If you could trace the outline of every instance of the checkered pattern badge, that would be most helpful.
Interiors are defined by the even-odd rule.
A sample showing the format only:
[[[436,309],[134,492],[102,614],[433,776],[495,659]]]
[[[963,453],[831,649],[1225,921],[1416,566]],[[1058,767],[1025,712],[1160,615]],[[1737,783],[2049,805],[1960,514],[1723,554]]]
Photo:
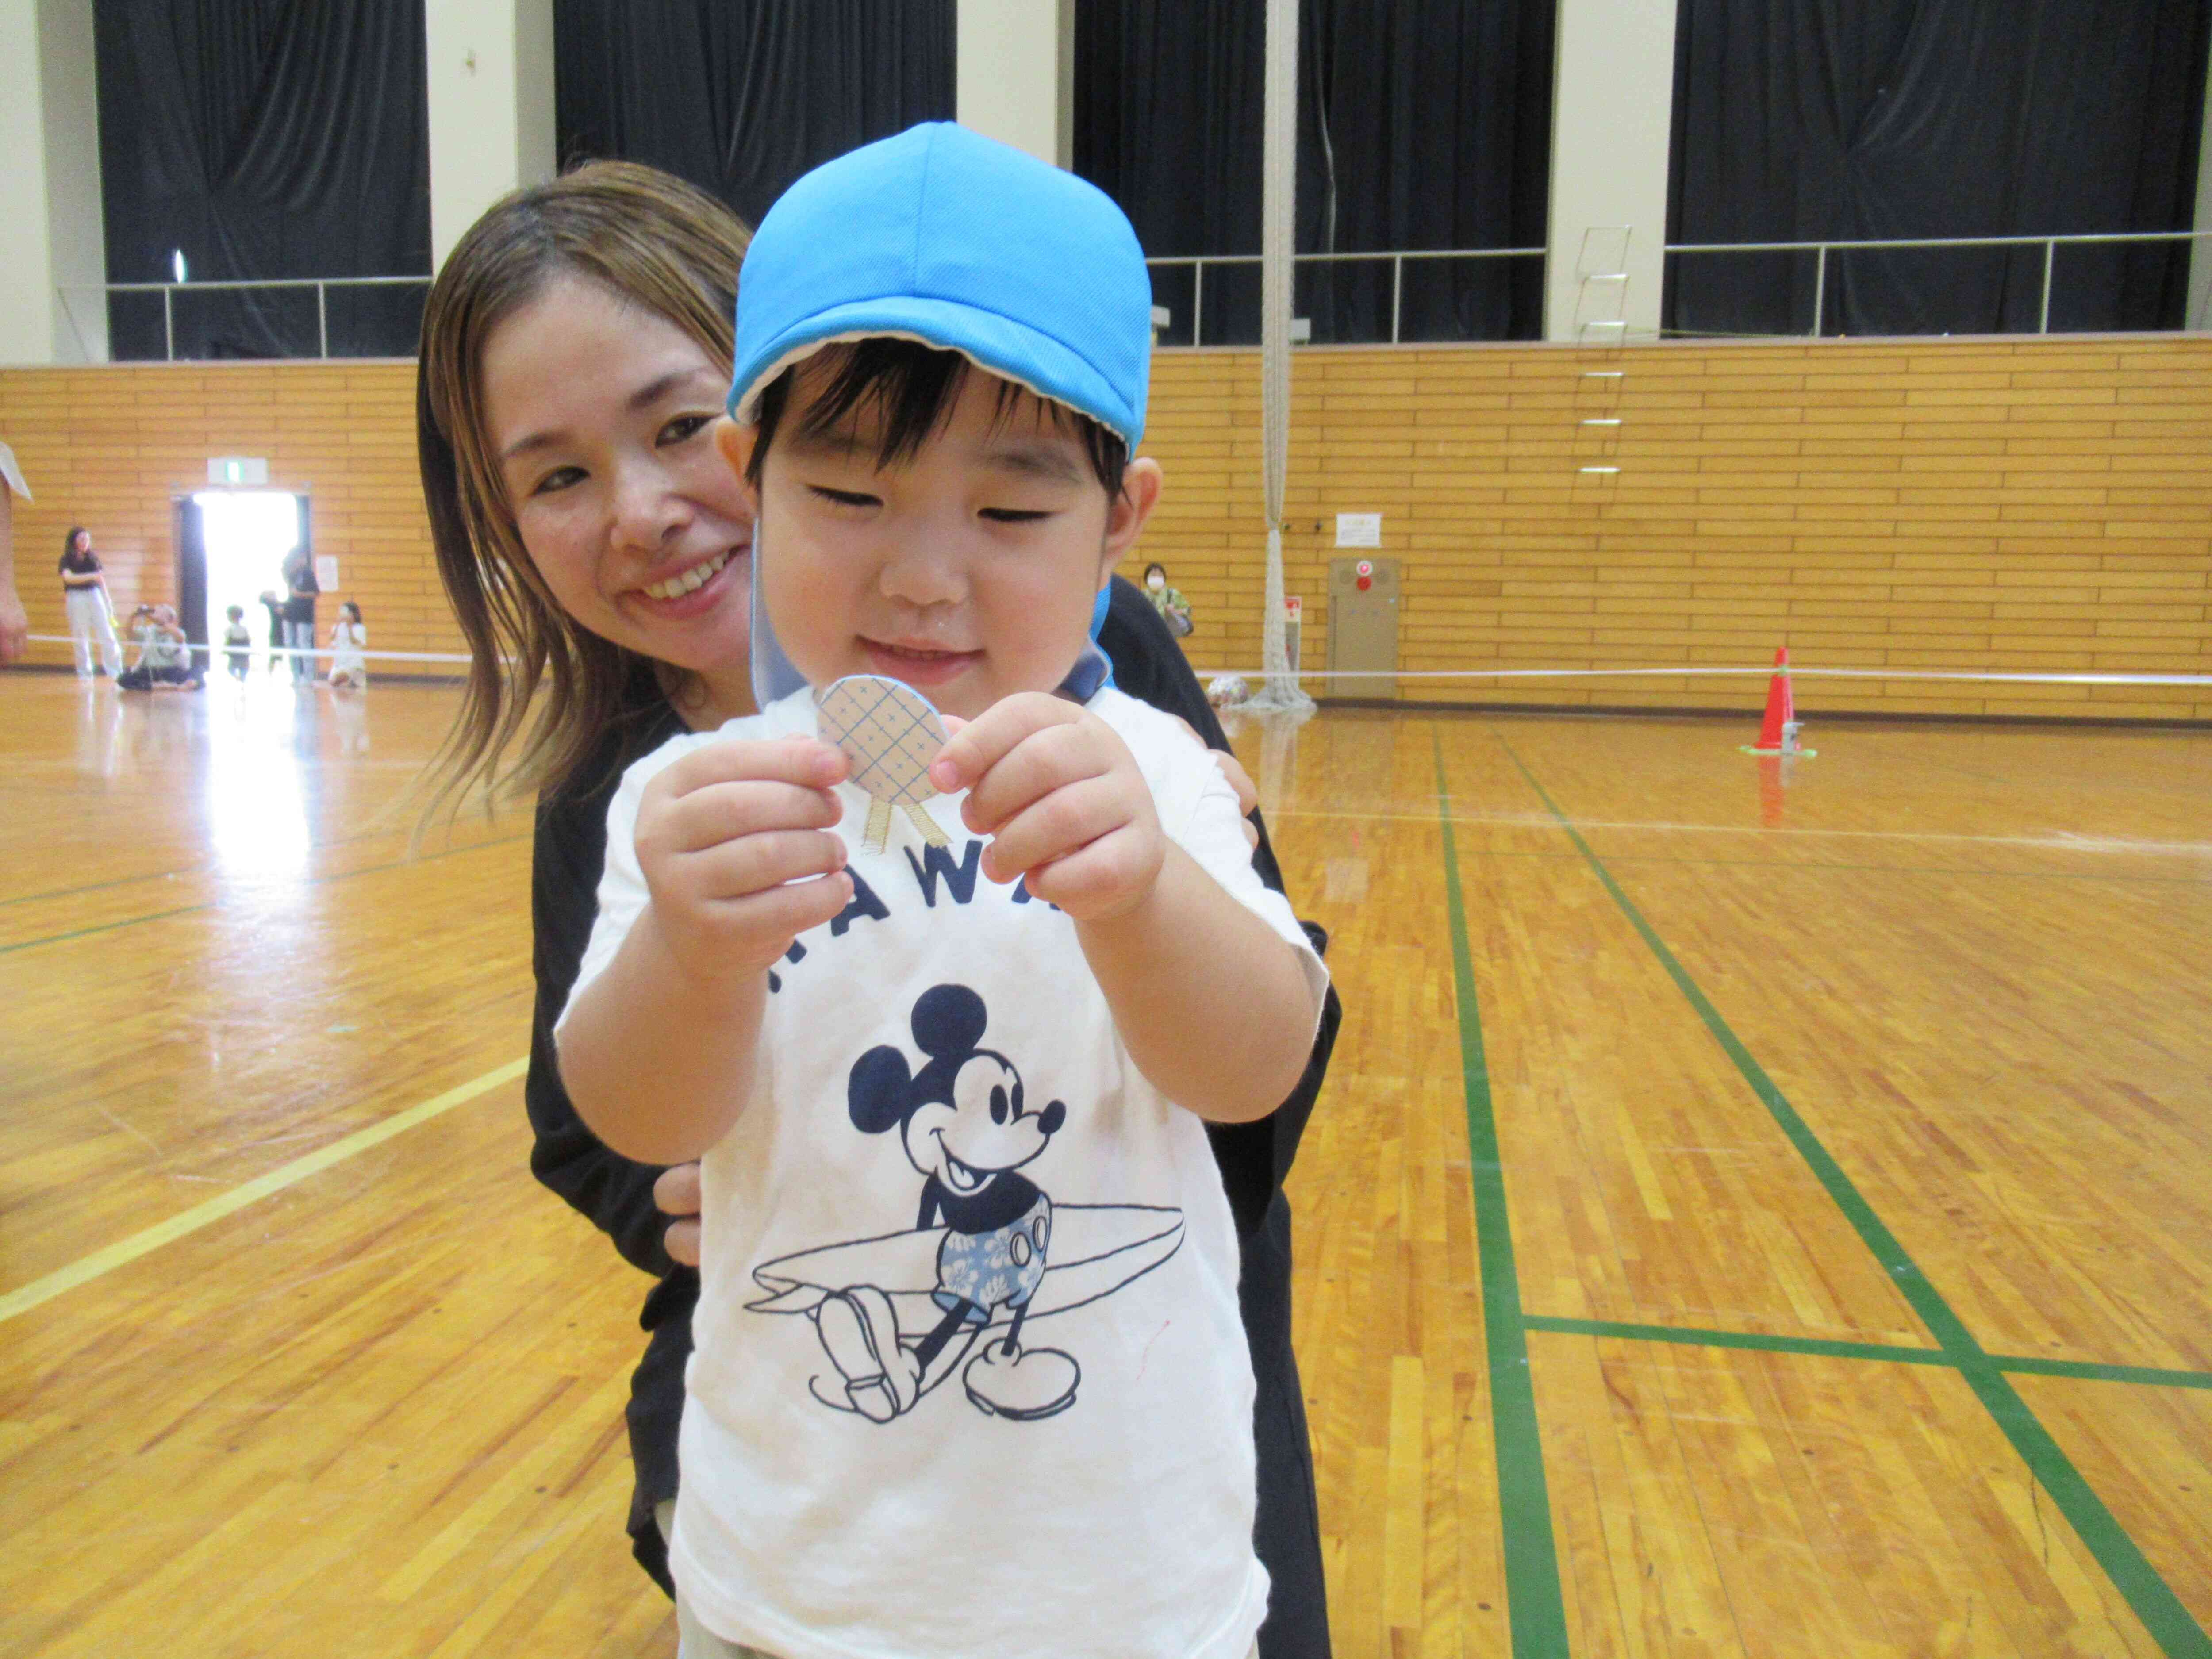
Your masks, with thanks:
[[[893,808],[901,809],[928,844],[946,847],[949,839],[922,805],[939,793],[927,778],[927,770],[949,738],[939,714],[919,692],[896,679],[861,674],[838,679],[820,693],[817,700],[817,729],[822,739],[839,748],[853,763],[852,782],[869,794],[871,805],[862,845],[866,851],[881,852],[886,846]]]

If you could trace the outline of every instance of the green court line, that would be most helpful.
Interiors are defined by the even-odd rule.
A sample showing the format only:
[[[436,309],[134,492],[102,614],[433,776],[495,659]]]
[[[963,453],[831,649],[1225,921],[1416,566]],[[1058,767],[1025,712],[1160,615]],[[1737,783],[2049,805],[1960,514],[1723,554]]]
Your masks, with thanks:
[[[2085,1380],[2106,1381],[2144,1386],[2212,1390],[2212,1373],[2191,1370],[2128,1366],[2095,1362],[2075,1362],[2033,1356],[1999,1355],[1991,1356],[1997,1370],[2010,1373],[2050,1376]]]
[[[56,944],[92,936],[133,926],[217,908],[213,902],[210,902],[143,915],[61,933],[31,939],[0,947],[1,956],[39,946]]]
[[[1556,1334],[1577,1334],[1686,1346],[1707,1346],[1951,1367],[1954,1361],[1941,1349],[1601,1321],[1528,1314],[1523,1321],[1528,1328]]]
[[[15,896],[0,900],[0,908],[76,896],[116,887],[173,879],[185,874],[195,873],[200,866],[191,866],[184,870],[159,872],[86,884],[67,888]]]
[[[1565,1615],[1503,1174],[1466,923],[1440,737],[1432,727],[1440,804],[1443,867],[1451,936],[1474,1217],[1501,1520],[1511,1650],[1514,1659],[1569,1659]]]
[[[1954,1357],[1941,1349],[1554,1316],[1524,1315],[1525,1328],[1554,1334],[1581,1334],[1623,1340],[1954,1367]],[[2141,1385],[2212,1390],[2212,1372],[2063,1360],[2039,1356],[1989,1355],[1996,1370],[2008,1373],[2043,1375]]]
[[[2185,1607],[1984,1350],[1713,1006],[1501,733],[1492,733],[1528,785],[1571,841],[1621,910],[1913,1310],[2169,1659],[2212,1659],[2212,1639]]]

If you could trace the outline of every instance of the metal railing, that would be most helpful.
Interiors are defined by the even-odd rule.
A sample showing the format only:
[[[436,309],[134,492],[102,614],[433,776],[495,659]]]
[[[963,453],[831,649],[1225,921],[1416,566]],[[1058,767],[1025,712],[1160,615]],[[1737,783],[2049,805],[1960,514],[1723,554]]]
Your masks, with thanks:
[[[1918,239],[1881,239],[1665,245],[1663,252],[1667,256],[1794,252],[1813,252],[1816,255],[1812,327],[1807,332],[1808,337],[1820,337],[1824,331],[1828,255],[1832,252],[2028,247],[2043,248],[2038,333],[2049,333],[2055,254],[2058,246],[2201,240],[2212,237],[2212,230]]]
[[[428,288],[434,279],[430,275],[310,278],[109,283],[79,290],[109,296],[119,294],[161,293],[162,301],[166,361],[175,361],[174,297],[178,293],[198,294],[228,291],[314,289],[316,300],[319,357],[329,358],[328,290],[402,287]],[[81,349],[87,344],[72,313],[71,326],[77,331]],[[60,290],[65,313],[68,310],[68,289]]]
[[[1455,259],[1544,258],[1549,250],[1540,247],[1303,253],[1293,256],[1295,265],[1389,261],[1391,268],[1391,317],[1389,343],[1401,343],[1404,262]],[[1206,270],[1207,267],[1258,266],[1263,262],[1261,255],[1171,256],[1146,260],[1149,269],[1191,268],[1193,272],[1191,347],[1201,346]]]

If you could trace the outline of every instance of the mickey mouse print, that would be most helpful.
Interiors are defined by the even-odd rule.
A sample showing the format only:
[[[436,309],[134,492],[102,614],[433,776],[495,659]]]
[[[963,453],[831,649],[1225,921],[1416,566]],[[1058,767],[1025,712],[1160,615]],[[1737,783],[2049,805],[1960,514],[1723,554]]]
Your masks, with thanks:
[[[898,1134],[908,1162],[921,1179],[914,1226],[902,1231],[824,1245],[761,1264],[752,1276],[768,1295],[749,1305],[755,1312],[811,1317],[828,1368],[810,1379],[810,1392],[824,1406],[884,1424],[910,1413],[957,1370],[969,1403],[985,1414],[1022,1421],[1053,1417],[1076,1403],[1083,1373],[1077,1356],[1057,1347],[1024,1344],[1027,1327],[1108,1297],[1169,1260],[1182,1243],[1182,1212],[1148,1206],[1056,1205],[1029,1170],[1043,1162],[1069,1115],[1064,1102],[1031,1102],[1013,1060],[982,1045],[989,1018],[983,998],[964,984],[937,984],[918,997],[908,1019],[921,1066],[891,1044],[870,1048],[849,1068],[846,1103],[852,1127],[864,1135]]]

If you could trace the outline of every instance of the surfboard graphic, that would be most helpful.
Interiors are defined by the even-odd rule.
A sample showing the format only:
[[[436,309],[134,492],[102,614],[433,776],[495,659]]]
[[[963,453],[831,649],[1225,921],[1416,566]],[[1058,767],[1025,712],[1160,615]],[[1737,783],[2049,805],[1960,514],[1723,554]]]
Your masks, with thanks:
[[[948,1230],[936,1226],[822,1247],[772,1260],[754,1267],[753,1277],[767,1295],[748,1304],[749,1310],[780,1314],[811,1314],[826,1297],[858,1285],[874,1285],[888,1295],[902,1329],[927,1329],[940,1315],[932,1296],[938,1285],[938,1252]],[[1030,1323],[1072,1310],[1113,1294],[1170,1259],[1182,1243],[1185,1218],[1178,1209],[1152,1206],[1055,1205],[1048,1265],[1028,1307]],[[1010,1324],[1013,1310],[997,1309],[987,1329]]]

